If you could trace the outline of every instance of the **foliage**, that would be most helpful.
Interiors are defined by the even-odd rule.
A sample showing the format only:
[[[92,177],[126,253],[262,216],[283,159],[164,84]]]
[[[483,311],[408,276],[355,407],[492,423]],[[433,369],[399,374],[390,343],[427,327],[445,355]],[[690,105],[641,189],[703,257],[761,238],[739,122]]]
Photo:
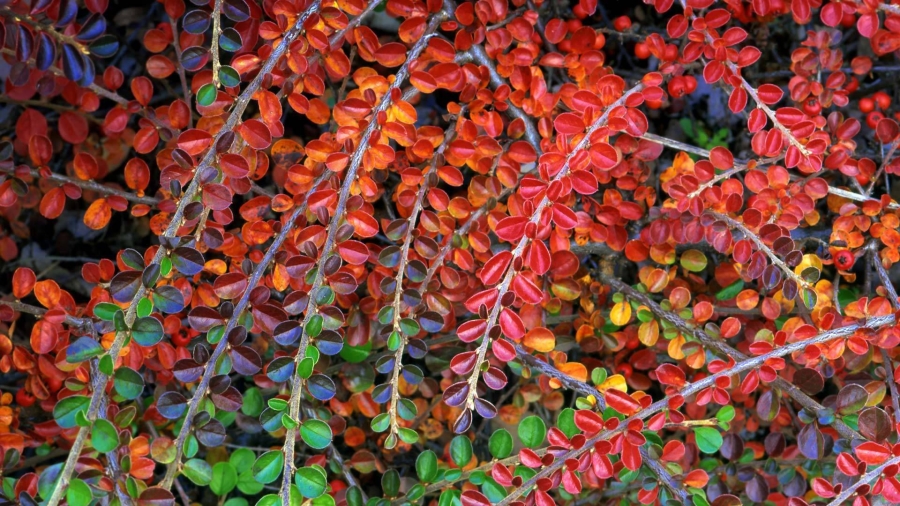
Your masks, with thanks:
[[[890,276],[900,258],[900,206],[891,196],[900,168],[900,114],[893,105],[900,47],[900,6],[876,0],[645,0],[644,5],[622,2],[322,0],[168,0],[127,9],[104,0],[3,0],[0,5],[4,82],[0,126],[0,280],[0,371],[6,389],[0,397],[1,495],[20,504],[256,505],[521,504],[830,504],[900,503],[900,396],[897,391],[900,302]],[[683,143],[652,132],[684,132]]]

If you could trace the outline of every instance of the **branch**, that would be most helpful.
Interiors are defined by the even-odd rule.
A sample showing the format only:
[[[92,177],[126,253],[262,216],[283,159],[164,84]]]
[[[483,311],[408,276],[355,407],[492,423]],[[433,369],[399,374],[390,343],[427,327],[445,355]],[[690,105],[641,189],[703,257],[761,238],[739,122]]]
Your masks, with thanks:
[[[897,324],[894,314],[885,316],[871,318],[861,323],[856,323],[823,332],[807,340],[790,343],[762,355],[750,358],[737,364],[733,367],[710,375],[686,386],[678,393],[684,397],[689,397],[715,385],[718,378],[732,376],[761,366],[768,360],[785,356],[804,349],[808,346],[824,343],[839,338],[847,337],[862,329],[875,329],[888,325]],[[522,495],[531,491],[538,480],[548,477],[558,470],[570,459],[577,458],[594,447],[596,443],[606,440],[627,430],[631,422],[640,421],[668,408],[669,398],[663,398],[624,420],[614,429],[606,430],[588,438],[582,446],[559,455],[550,466],[546,466],[521,486],[517,488],[499,502],[497,506],[508,506]]]
[[[179,39],[179,32],[177,28],[177,20],[170,18],[169,22],[173,35],[173,46],[176,56],[176,68],[182,88],[184,99],[189,109],[188,128],[193,125],[193,111],[191,111],[191,91],[182,62],[182,51]],[[215,65],[218,61],[218,37],[214,30],[212,38],[213,52],[213,80],[217,83],[217,74]],[[218,15],[213,19],[218,24]],[[222,0],[217,0],[217,7]]]
[[[895,312],[900,311],[900,301],[898,301],[898,295],[886,269],[879,258],[876,244],[873,240],[868,246],[868,253],[871,263],[876,271],[882,284],[887,292],[891,305]],[[886,349],[881,348],[881,353],[884,364],[886,379],[890,391],[895,423],[900,420],[900,394],[898,394],[897,386],[893,372],[894,370],[894,364],[889,354]]]
[[[740,73],[740,68],[733,62],[726,60],[725,65],[734,75],[740,79],[741,86],[755,103],[759,109],[763,110],[767,117],[772,121],[775,128],[780,131],[784,138],[793,146],[805,157],[809,157],[811,153],[805,146],[796,139],[791,131],[780,123],[772,109],[760,99],[755,88],[747,82]],[[715,41],[708,29],[704,29],[703,32],[708,45],[713,45]],[[693,22],[696,18],[692,11],[688,18]],[[680,0],[682,7],[686,10],[687,8],[685,0]]]
[[[176,477],[181,461],[185,444],[189,435],[194,417],[207,393],[211,379],[216,373],[216,365],[219,359],[228,347],[228,339],[223,337],[216,345],[209,359],[204,366],[204,372],[188,406],[181,429],[174,444],[176,455],[172,463],[168,465],[165,477],[161,483],[162,488],[169,489]],[[291,236],[298,221],[306,212],[308,204],[306,200],[294,210],[283,225],[281,230],[267,249],[263,259],[257,264],[248,280],[248,284],[239,300],[235,305],[231,316],[226,323],[223,335],[227,337],[232,330],[237,327],[241,317],[250,304],[250,296],[253,289],[259,285],[268,267],[280,250],[286,239]],[[313,184],[310,193],[333,174],[327,169]]]
[[[738,362],[749,360],[747,356],[730,346],[723,340],[714,338],[701,329],[692,327],[684,320],[676,314],[665,310],[656,302],[647,295],[616,278],[604,277],[603,282],[607,284],[613,289],[649,308],[651,312],[661,319],[671,324],[682,333],[692,336],[696,339],[705,347],[724,357],[729,357]],[[776,388],[782,390],[799,404],[817,415],[827,409],[791,383],[779,377],[771,384]],[[863,436],[835,417],[832,425],[841,437],[851,440],[866,440]]]
[[[503,297],[510,289],[511,284],[516,272],[515,264],[523,255],[526,247],[531,240],[525,234],[512,251],[512,259],[509,263],[505,274],[497,288],[498,293],[496,301],[486,320],[486,330],[481,343],[477,349],[476,366],[468,380],[468,391],[466,397],[464,410],[460,417],[465,416],[466,410],[470,411],[474,410],[478,379],[480,378],[480,365],[484,360],[490,341],[489,332],[497,323],[501,309]],[[569,153],[562,167],[549,184],[551,184],[567,176],[570,170],[570,164],[575,156],[589,149],[594,132],[605,126],[611,112],[625,106],[628,98],[643,89],[643,84],[639,83],[630,89],[625,91],[619,99],[608,107],[604,113],[590,126],[580,140]],[[540,221],[544,210],[550,206],[551,202],[546,193],[539,202],[535,205],[534,210],[528,221],[531,226],[536,226]]]
[[[212,60],[212,84],[218,91],[219,83],[219,72],[220,68],[219,49],[219,38],[221,34],[221,19],[222,0],[215,0],[214,7],[212,13],[213,28],[212,30],[211,49],[210,49]]]
[[[39,316],[44,315],[47,311],[46,309],[15,301],[0,300],[0,306],[7,306],[18,312]],[[93,329],[93,320],[90,318],[82,318],[66,315],[65,320],[65,324],[77,328],[81,331],[87,333]]]
[[[826,506],[842,506],[853,495],[858,488],[871,482],[880,477],[884,470],[890,466],[900,464],[900,457],[893,457],[867,473],[859,478],[860,479],[845,489]]]
[[[407,266],[410,250],[419,215],[422,211],[425,197],[434,182],[439,181],[436,173],[438,161],[443,159],[443,153],[451,141],[455,132],[456,121],[447,127],[443,141],[437,151],[433,156],[428,172],[424,173],[416,199],[407,221],[407,230],[400,254],[400,260],[395,278],[394,298],[391,305],[393,309],[392,326],[392,333],[397,333],[400,341],[394,356],[394,365],[389,385],[392,390],[389,408],[390,424],[390,433],[385,443],[385,448],[392,449],[396,443],[396,439],[399,435],[400,424],[397,409],[397,405],[400,399],[399,388],[400,375],[402,370],[402,357],[408,343],[408,337],[402,331],[400,326],[401,304],[404,277]],[[420,290],[424,290],[428,283],[422,283]]]
[[[416,61],[427,46],[427,42],[436,32],[446,15],[445,10],[433,15],[421,37],[410,50],[405,61],[395,74],[395,79],[372,112],[371,119],[361,136],[345,174],[345,178],[340,190],[335,211],[327,228],[328,233],[316,267],[316,273],[309,294],[316,294],[323,285],[324,277],[323,261],[330,256],[335,246],[339,220],[343,217],[352,187],[373,133],[380,128],[377,116],[388,109],[392,102],[392,92],[399,89],[408,76],[411,62]],[[298,420],[300,415],[300,403],[303,379],[300,375],[297,364],[305,358],[310,341],[310,336],[306,331],[311,318],[318,312],[318,305],[315,297],[310,295],[302,325],[303,331],[295,361],[294,372],[291,382],[291,393],[289,401],[289,417],[293,420]],[[283,448],[284,458],[284,465],[280,495],[284,504],[290,504],[290,490],[294,469],[294,457],[297,428],[287,430]]]
[[[92,191],[106,195],[116,196],[137,204],[143,204],[155,207],[159,203],[159,199],[152,197],[144,197],[128,192],[104,185],[92,180],[82,180],[69,177],[61,174],[51,173],[46,177],[41,174],[39,170],[33,169],[29,169],[28,173],[32,178],[49,180],[63,184],[71,184],[86,190]],[[17,177],[20,170],[15,167],[6,167],[0,166],[0,173],[5,173]]]
[[[127,108],[131,102],[117,93],[106,89],[92,82],[87,88],[99,96],[109,99]],[[156,117],[154,113],[145,109],[141,109],[139,113],[159,128],[174,132],[178,131],[165,124]],[[57,76],[66,77],[64,72],[56,66],[50,66],[47,71]],[[14,50],[7,48],[0,48],[0,53],[15,56],[16,54]],[[34,58],[22,63],[24,63],[31,68],[36,68]]]
[[[758,250],[763,252],[769,259],[774,264],[784,273],[785,277],[794,281],[799,287],[810,290],[814,290],[813,286],[807,281],[799,276],[768,246],[753,232],[742,223],[724,214],[712,211],[707,211],[708,214],[721,221],[725,222],[728,227],[739,230],[743,235],[755,245]]]
[[[299,36],[306,18],[319,8],[320,0],[316,0],[311,5],[284,36],[278,45],[274,47],[257,75],[238,97],[228,118],[198,166],[190,183],[184,192],[179,202],[170,222],[163,235],[168,238],[174,238],[182,224],[185,208],[197,195],[200,190],[202,174],[217,161],[216,148],[225,136],[231,136],[254,94],[260,87],[265,76],[269,74],[294,40]],[[49,506],[57,506],[61,500],[85,442],[89,435],[90,427],[81,427],[73,444],[70,455],[61,471],[59,479],[48,502]],[[96,419],[101,399],[104,394],[108,377],[101,372],[92,378],[91,385],[92,394],[87,414],[88,421]],[[126,323],[130,327],[135,320],[138,304],[148,291],[142,284],[137,291],[125,312]],[[129,332],[117,332],[114,342],[108,352],[114,363],[118,358]],[[157,265],[167,256],[167,248],[159,247],[150,265]]]

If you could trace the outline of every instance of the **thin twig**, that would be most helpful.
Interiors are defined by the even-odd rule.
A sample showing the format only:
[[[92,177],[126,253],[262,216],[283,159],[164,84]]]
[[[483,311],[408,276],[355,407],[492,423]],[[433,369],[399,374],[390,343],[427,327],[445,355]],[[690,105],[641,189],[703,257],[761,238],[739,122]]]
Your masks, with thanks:
[[[28,174],[32,177],[38,179],[44,179],[64,184],[71,184],[83,189],[107,195],[119,197],[134,203],[143,204],[151,206],[156,206],[160,200],[154,197],[139,196],[135,194],[104,185],[92,180],[82,180],[66,176],[61,174],[51,173],[45,178],[37,169],[29,169]],[[6,167],[0,166],[0,173],[4,173],[16,176],[20,170],[15,167]]]

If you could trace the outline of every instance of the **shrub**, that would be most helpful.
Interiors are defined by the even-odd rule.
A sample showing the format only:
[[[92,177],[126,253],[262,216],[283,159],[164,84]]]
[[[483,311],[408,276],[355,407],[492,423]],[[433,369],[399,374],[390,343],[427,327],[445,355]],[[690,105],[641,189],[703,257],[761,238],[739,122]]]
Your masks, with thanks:
[[[870,0],[572,2],[365,0],[214,0],[127,6],[100,0],[0,1],[4,85],[0,155],[0,292],[0,444],[3,497],[25,505],[328,504],[685,504],[706,505],[900,502],[897,296],[891,270],[900,257],[900,205],[891,197],[900,167],[895,81],[900,40],[900,5]]]

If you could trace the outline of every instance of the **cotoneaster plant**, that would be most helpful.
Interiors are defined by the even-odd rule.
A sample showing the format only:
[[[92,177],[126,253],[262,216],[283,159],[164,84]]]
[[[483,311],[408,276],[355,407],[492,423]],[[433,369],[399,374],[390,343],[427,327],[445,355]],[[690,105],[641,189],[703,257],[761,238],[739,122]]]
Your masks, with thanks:
[[[19,505],[339,505],[536,506],[597,504],[855,506],[900,502],[900,395],[898,391],[900,212],[896,191],[900,169],[896,76],[900,71],[900,2],[870,0],[647,0],[639,2],[453,0],[168,0],[135,6],[96,0],[0,0],[0,259],[0,496]],[[680,125],[701,125],[717,135],[706,143]]]

